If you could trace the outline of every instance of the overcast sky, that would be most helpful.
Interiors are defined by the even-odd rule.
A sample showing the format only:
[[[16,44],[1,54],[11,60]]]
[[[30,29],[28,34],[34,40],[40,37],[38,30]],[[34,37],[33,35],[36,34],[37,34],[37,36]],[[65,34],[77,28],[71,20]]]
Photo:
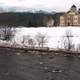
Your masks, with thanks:
[[[59,12],[60,11],[65,11],[70,10],[68,9],[72,6],[71,5],[75,4],[79,9],[80,0],[0,0],[0,6],[6,8],[10,8],[15,7],[19,9],[30,9],[43,10],[55,11]]]

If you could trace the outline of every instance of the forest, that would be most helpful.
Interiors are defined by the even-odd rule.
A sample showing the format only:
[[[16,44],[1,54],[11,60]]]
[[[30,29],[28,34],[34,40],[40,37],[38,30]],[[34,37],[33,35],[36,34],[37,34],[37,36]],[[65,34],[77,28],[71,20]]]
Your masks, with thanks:
[[[53,14],[49,13],[45,13],[41,12],[43,13],[39,12],[41,13],[37,12],[39,13],[35,12],[36,13],[28,12],[9,12],[7,13],[0,13],[0,25],[8,26],[12,26],[16,27],[21,26],[29,27],[33,27],[46,26],[43,22],[45,15],[47,17],[51,16],[50,17],[54,18],[54,12]]]

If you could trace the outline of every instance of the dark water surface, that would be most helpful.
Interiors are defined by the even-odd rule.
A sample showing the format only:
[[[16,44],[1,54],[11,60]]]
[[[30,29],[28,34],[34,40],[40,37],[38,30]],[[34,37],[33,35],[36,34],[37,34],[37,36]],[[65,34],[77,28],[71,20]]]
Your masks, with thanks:
[[[80,59],[77,57],[66,57],[62,55],[51,55],[53,56],[47,55],[43,56],[39,55],[29,54],[29,52],[23,53],[21,51],[21,53],[8,50],[0,49],[0,80],[80,80]]]

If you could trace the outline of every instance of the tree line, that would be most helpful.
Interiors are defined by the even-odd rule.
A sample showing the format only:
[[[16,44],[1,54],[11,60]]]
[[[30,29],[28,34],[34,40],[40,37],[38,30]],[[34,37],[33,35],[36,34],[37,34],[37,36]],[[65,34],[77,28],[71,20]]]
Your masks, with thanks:
[[[39,13],[25,12],[21,12],[23,13],[17,12],[10,12],[8,13],[0,13],[0,25],[8,26],[12,26],[16,27],[20,26],[31,27],[35,27],[46,26],[44,22],[45,21],[43,21],[45,16],[48,17],[49,17],[49,16],[53,18],[54,16],[54,12],[53,14],[45,13]]]

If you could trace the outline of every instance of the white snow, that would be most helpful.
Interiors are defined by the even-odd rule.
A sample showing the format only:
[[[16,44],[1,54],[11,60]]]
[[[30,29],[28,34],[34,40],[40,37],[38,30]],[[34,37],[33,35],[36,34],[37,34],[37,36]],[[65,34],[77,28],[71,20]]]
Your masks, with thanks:
[[[65,34],[66,30],[70,30],[72,33],[74,37],[72,39],[74,44],[78,45],[79,43],[80,45],[80,27],[75,27],[77,26],[73,27],[53,27],[49,28],[45,27],[33,28],[35,27],[27,28],[23,27],[21,28],[17,28],[17,32],[15,38],[14,38],[17,43],[21,43],[22,37],[24,35],[32,35],[30,36],[35,37],[36,34],[39,33],[46,34],[48,37],[48,42],[46,46],[46,47],[57,48],[61,48],[62,46],[63,35]]]

